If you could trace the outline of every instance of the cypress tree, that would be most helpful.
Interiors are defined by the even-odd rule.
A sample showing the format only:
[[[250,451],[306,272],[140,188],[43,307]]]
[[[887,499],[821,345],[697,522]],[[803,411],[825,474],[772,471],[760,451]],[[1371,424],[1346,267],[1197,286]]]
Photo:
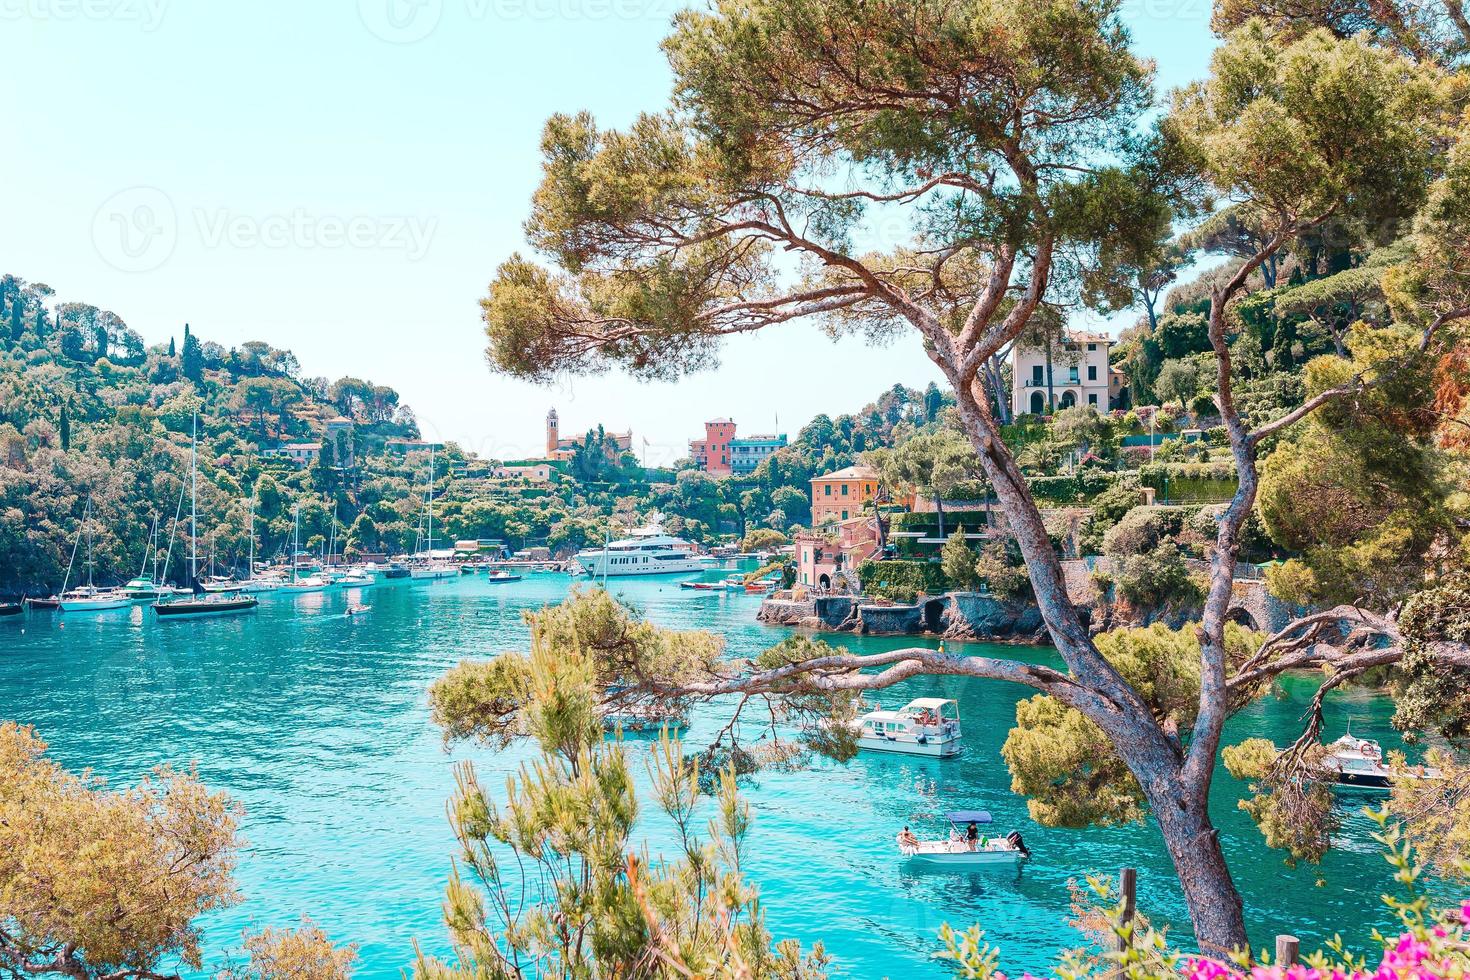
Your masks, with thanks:
[[[71,430],[69,412],[66,404],[62,404],[59,421],[59,433],[62,450],[65,452],[70,450],[71,438]]]

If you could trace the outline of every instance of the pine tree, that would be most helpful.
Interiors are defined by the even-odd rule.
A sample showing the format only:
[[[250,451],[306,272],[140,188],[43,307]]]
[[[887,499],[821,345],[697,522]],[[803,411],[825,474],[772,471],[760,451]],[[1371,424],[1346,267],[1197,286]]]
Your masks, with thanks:
[[[947,539],[941,550],[941,563],[945,576],[956,589],[967,589],[973,587],[976,577],[975,567],[977,556],[967,543],[965,529],[962,525]]]
[[[181,373],[197,386],[203,382],[203,355],[201,346],[196,336],[191,333],[186,322],[181,357]]]
[[[12,297],[10,304],[10,336],[12,341],[19,342],[24,332],[23,304],[20,296],[17,294]]]

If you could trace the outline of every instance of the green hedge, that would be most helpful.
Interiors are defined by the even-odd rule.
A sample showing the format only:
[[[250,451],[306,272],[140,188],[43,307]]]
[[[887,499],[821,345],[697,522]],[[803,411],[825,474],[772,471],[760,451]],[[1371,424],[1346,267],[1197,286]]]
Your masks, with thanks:
[[[1070,505],[1085,503],[1114,484],[1120,474],[1097,470],[1084,470],[1074,475],[1027,478],[1028,485],[1034,498],[1041,504]]]
[[[1184,462],[1147,464],[1139,470],[1140,484],[1154,489],[1159,495],[1160,502],[1176,503],[1209,502],[1224,500],[1232,497],[1238,488],[1238,481],[1232,461]]]
[[[867,560],[858,565],[858,576],[864,595],[902,602],[911,602],[920,594],[934,595],[943,592],[946,586],[942,570],[938,564],[925,561],[879,560]]]

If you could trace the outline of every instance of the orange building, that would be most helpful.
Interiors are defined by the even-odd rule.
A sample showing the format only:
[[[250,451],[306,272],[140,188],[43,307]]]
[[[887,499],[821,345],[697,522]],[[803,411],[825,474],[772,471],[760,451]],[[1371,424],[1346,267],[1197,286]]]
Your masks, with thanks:
[[[731,442],[735,439],[736,424],[727,417],[705,422],[705,439],[690,441],[690,451],[696,467],[714,476],[728,476],[732,472],[731,461]]]
[[[879,473],[873,467],[865,465],[855,465],[811,479],[812,521],[814,527],[835,521],[844,521],[861,515],[864,504],[876,496],[879,484]]]

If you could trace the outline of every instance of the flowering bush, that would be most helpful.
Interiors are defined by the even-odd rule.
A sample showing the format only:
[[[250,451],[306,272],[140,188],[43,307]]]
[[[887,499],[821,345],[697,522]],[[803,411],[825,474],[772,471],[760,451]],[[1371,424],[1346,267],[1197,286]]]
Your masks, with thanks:
[[[1122,947],[1122,952],[1074,950],[1063,954],[1055,974],[1062,980],[1125,977],[1129,980],[1465,980],[1470,977],[1470,900],[1448,909],[1433,910],[1417,887],[1423,868],[1399,824],[1389,825],[1387,807],[1365,811],[1382,828],[1373,836],[1383,845],[1387,861],[1395,868],[1394,878],[1407,895],[1402,899],[1384,895],[1384,902],[1397,914],[1401,928],[1387,935],[1374,929],[1372,939],[1381,950],[1373,966],[1368,957],[1351,955],[1340,938],[1334,937],[1325,949],[1292,964],[1271,963],[1269,955],[1253,956],[1250,951],[1238,952],[1225,960],[1170,949],[1164,930],[1155,930],[1142,915],[1124,923],[1121,904],[1101,914],[1107,928],[1094,930],[1101,945]],[[999,951],[986,943],[978,926],[959,934],[945,925],[939,936],[944,948],[937,956],[952,963],[956,977],[1007,980],[999,968]],[[1089,882],[1102,902],[1111,901],[1113,887],[1107,879]],[[1038,980],[1027,972],[1020,980]],[[1079,925],[1089,919],[1085,909]],[[1470,877],[1470,865],[1460,871]]]

